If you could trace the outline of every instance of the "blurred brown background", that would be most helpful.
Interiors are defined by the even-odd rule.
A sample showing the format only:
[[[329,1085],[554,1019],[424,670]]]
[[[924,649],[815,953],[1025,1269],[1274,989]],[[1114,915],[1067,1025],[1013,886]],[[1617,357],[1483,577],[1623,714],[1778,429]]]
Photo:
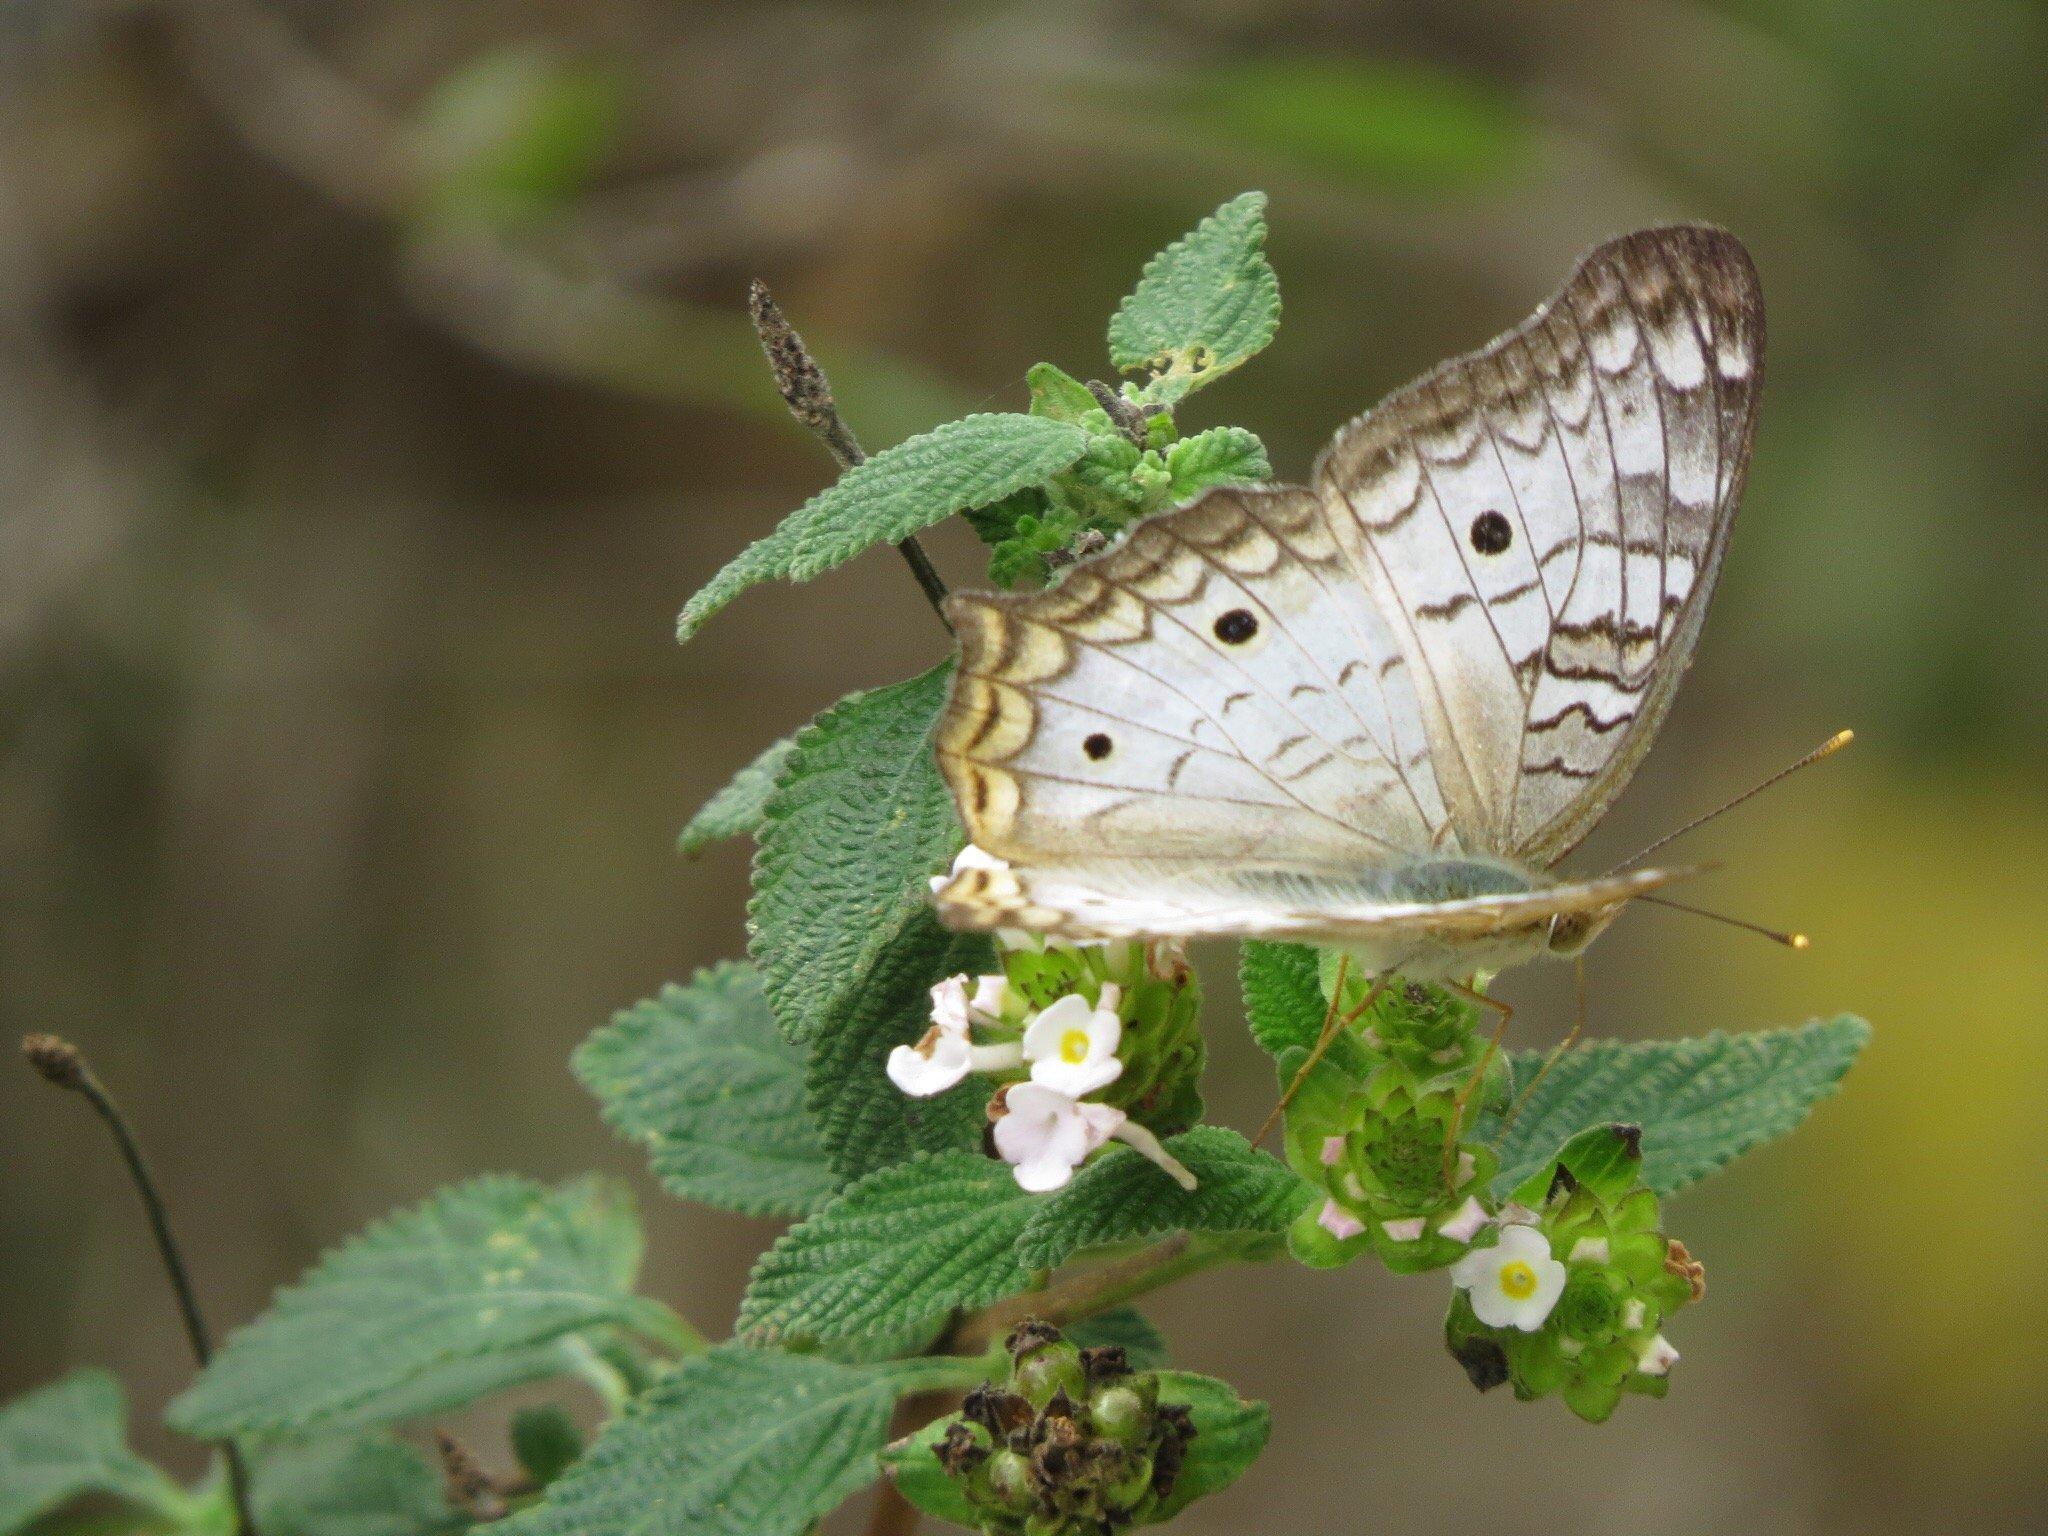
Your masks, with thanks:
[[[566,1074],[565,1053],[612,1009],[743,946],[744,846],[678,862],[673,831],[732,769],[841,694],[927,666],[944,640],[894,556],[879,552],[809,588],[755,592],[682,651],[668,637],[680,600],[829,476],[820,450],[781,417],[743,319],[744,280],[764,275],[833,371],[848,416],[874,447],[969,407],[1019,408],[1030,362],[1104,373],[1101,326],[1147,254],[1235,191],[1266,187],[1288,317],[1272,351],[1183,413],[1253,426],[1295,478],[1334,425],[1425,365],[1513,322],[1599,237],[1675,215],[1725,222],[1752,245],[1771,301],[1771,366],[1752,486],[1700,660],[1658,751],[1586,858],[1622,853],[1849,723],[1859,747],[1688,845],[1725,863],[1710,899],[1815,935],[1804,957],[1662,912],[1635,915],[1592,953],[1595,1029],[1637,1035],[1762,1026],[1853,1008],[1878,1026],[1868,1059],[1807,1130],[1678,1203],[1673,1224],[1713,1270],[1711,1303],[1683,1320],[1677,1389],[1591,1431],[1559,1407],[1475,1398],[1438,1345],[1442,1281],[1273,1267],[1192,1281],[1153,1308],[1183,1358],[1275,1403],[1274,1446],[1234,1495],[1196,1508],[1188,1530],[2021,1531],[2048,1521],[2048,1029],[2047,621],[2041,596],[2048,525],[2048,12],[1999,0],[1656,3],[653,5],[648,0],[110,4],[0,3],[0,1026],[65,1031],[87,1044],[152,1145],[217,1322],[243,1320],[329,1241],[445,1180],[482,1169],[626,1172],[646,1192],[652,1288],[716,1330],[771,1228],[666,1201]],[[132,1202],[87,1117],[11,1068],[0,1070],[0,1398],[85,1362],[130,1381],[146,1449],[198,1465],[152,1421],[187,1365]],[[1213,1110],[1255,1124],[1272,1084],[1237,1024],[1222,950],[1211,954]],[[1520,974],[1524,1044],[1553,1039],[1569,1014],[1563,976]],[[979,574],[973,541],[948,528],[933,545],[954,582]]]

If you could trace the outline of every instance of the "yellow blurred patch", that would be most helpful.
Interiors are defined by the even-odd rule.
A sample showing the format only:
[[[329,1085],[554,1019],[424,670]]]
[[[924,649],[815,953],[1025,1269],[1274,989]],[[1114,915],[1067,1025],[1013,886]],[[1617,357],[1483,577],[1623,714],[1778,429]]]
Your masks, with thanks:
[[[1986,1469],[2040,1454],[2048,1372],[2048,1298],[2035,1281],[2048,1271],[2048,1112],[2048,808],[2038,787],[2009,784],[1962,789],[1865,762],[1858,773],[1831,770],[1826,792],[1804,796],[1798,819],[1779,813],[1728,825],[1715,836],[1731,876],[1747,892],[1770,893],[1769,913],[1813,934],[1812,951],[1790,963],[1781,952],[1721,945],[1701,973],[1727,976],[1730,996],[1770,1005],[1769,1022],[1855,1010],[1871,1020],[1876,1036],[1843,1091],[1802,1135],[1799,1177],[1785,1185],[1787,1230],[1834,1388],[1855,1398],[1856,1418],[1899,1437],[1898,1449],[1938,1443],[1944,1462]]]

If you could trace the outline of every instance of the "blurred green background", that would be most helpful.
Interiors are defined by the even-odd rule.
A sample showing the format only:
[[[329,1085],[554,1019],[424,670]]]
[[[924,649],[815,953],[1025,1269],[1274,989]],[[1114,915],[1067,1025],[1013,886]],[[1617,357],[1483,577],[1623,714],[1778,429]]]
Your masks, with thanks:
[[[612,1010],[743,946],[744,846],[677,861],[674,829],[737,765],[840,695],[929,665],[945,640],[893,555],[746,599],[685,651],[668,641],[674,610],[723,560],[827,480],[829,461],[781,415],[743,319],[745,280],[765,276],[822,356],[870,447],[972,407],[1017,408],[1033,360],[1104,373],[1101,326],[1147,254],[1231,193],[1265,187],[1288,315],[1270,352],[1198,400],[1185,424],[1252,426],[1293,478],[1336,424],[1423,367],[1516,321],[1596,239],[1672,216],[1721,221],[1750,243],[1771,305],[1770,372],[1750,492],[1699,660],[1655,755],[1584,859],[1623,853],[1849,723],[1858,747],[1688,844],[1725,865],[1700,896],[1815,937],[1803,956],[1663,912],[1638,913],[1592,951],[1593,1027],[1628,1036],[1753,1027],[1854,1008],[1878,1027],[1867,1059],[1807,1130],[1677,1203],[1672,1224],[1711,1269],[1710,1304],[1684,1317],[1677,1389],[1589,1430],[1559,1409],[1474,1396],[1437,1341],[1444,1285],[1369,1270],[1220,1272],[1166,1293],[1154,1309],[1183,1359],[1275,1404],[1274,1446],[1233,1496],[1197,1507],[1187,1530],[2022,1531],[2048,1523],[2048,1029],[2048,606],[2048,13],[2038,4],[1753,0],[1730,4],[1313,3],[792,5],[335,0],[299,6],[9,1],[0,8],[0,1026],[64,1031],[88,1046],[152,1145],[217,1323],[246,1319],[327,1242],[447,1179],[481,1169],[630,1174],[650,1209],[652,1287],[709,1328],[722,1327],[769,1227],[665,1201],[566,1074],[565,1053]],[[197,1466],[150,1421],[188,1372],[173,1318],[109,1151],[79,1108],[0,1070],[0,1397],[87,1362],[131,1381],[147,1448]],[[1256,1124],[1272,1081],[1238,1026],[1222,949],[1210,953],[1214,1112]],[[1570,1016],[1568,973],[1511,977],[1525,1045],[1554,1039]],[[931,542],[955,583],[978,576],[974,542],[952,527]]]

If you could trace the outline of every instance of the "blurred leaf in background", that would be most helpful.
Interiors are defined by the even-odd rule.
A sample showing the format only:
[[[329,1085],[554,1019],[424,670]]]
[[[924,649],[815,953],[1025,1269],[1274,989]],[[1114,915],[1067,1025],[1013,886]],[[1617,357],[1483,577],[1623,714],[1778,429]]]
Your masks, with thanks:
[[[435,86],[418,108],[410,133],[427,207],[435,217],[457,222],[516,224],[556,210],[590,181],[612,150],[620,134],[626,86],[621,75],[595,62],[570,60],[545,45],[528,42],[492,51],[453,71]]]
[[[1519,169],[1533,145],[1530,124],[1509,90],[1465,77],[1441,66],[1389,58],[1333,57],[1277,57],[1206,64],[1169,76],[1138,98],[1142,104],[1196,141],[1256,154],[1265,163],[1289,163],[1302,170],[1418,196],[1439,197],[1507,176]]]

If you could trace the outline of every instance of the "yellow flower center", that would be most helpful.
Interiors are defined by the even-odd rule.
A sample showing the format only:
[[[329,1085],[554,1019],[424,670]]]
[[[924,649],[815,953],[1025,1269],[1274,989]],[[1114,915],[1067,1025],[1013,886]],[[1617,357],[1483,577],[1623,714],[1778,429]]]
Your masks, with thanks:
[[[1516,1260],[1503,1265],[1499,1273],[1498,1283],[1502,1293],[1511,1299],[1520,1300],[1529,1297],[1536,1290],[1538,1282],[1536,1272],[1528,1262]]]
[[[1089,1048],[1089,1037],[1086,1031],[1081,1029],[1070,1029],[1061,1036],[1059,1044],[1059,1054],[1064,1061],[1071,1064],[1080,1064],[1086,1060]]]

